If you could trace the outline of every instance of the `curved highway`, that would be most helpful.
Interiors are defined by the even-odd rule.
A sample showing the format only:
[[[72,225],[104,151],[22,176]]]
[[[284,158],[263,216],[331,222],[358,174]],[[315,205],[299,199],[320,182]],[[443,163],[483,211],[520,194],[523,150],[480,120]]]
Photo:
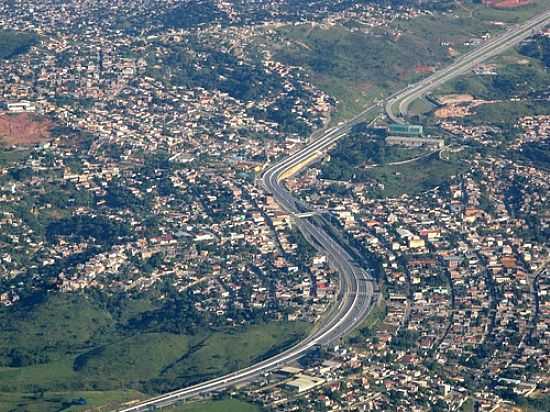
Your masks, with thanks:
[[[319,223],[323,219],[299,219],[296,224],[303,234],[314,246],[328,257],[331,265],[340,273],[340,288],[338,306],[334,308],[316,331],[293,347],[281,353],[247,368],[195,385],[158,396],[137,404],[118,410],[122,412],[139,412],[152,410],[169,405],[181,400],[226,389],[239,383],[251,381],[300,357],[314,346],[332,343],[348,333],[363,320],[372,305],[375,293],[373,278],[358,266],[340,243],[328,234]],[[550,10],[533,18],[527,22],[508,31],[461,58],[454,63],[429,77],[389,97],[386,103],[386,112],[393,121],[402,121],[393,112],[394,103],[399,102],[400,114],[404,114],[410,102],[450,79],[463,73],[474,65],[498,53],[530,35],[532,31],[540,28],[549,21]],[[300,170],[349,132],[353,125],[365,119],[370,114],[381,109],[382,102],[369,107],[350,121],[316,135],[320,136],[300,151],[272,166],[261,175],[261,184],[274,198],[283,210],[289,213],[299,213],[304,211],[304,205],[294,197],[284,186],[282,182],[288,176]]]
[[[470,52],[460,57],[452,64],[438,71],[426,78],[410,86],[406,89],[391,96],[387,101],[385,109],[386,113],[391,120],[398,123],[403,123],[403,117],[407,114],[409,105],[418,98],[423,96],[430,91],[440,86],[444,83],[466,72],[484,61],[501,53],[505,50],[517,44],[530,36],[535,32],[545,27],[550,22],[550,11],[549,9],[520,25],[516,25]],[[397,104],[397,113],[395,113],[396,107]]]
[[[168,393],[120,410],[120,412],[142,412],[169,405],[185,399],[225,389],[236,384],[250,381],[266,373],[277,369],[286,364],[299,358],[315,346],[334,342],[351,331],[367,314],[374,297],[374,283],[370,275],[357,265],[343,247],[319,226],[302,218],[297,225],[307,239],[316,239],[314,246],[326,254],[332,266],[341,274],[338,306],[332,310],[330,315],[315,332],[293,347],[266,360],[249,367],[212,380]],[[301,210],[298,207],[299,202],[285,189],[281,182],[281,175],[299,164],[303,163],[320,151],[324,150],[348,132],[352,122],[337,128],[327,130],[323,136],[301,151],[273,166],[262,174],[261,181],[266,190],[270,192],[283,209],[290,213],[297,213]],[[379,104],[370,107],[355,118],[355,122],[373,110],[381,108]]]

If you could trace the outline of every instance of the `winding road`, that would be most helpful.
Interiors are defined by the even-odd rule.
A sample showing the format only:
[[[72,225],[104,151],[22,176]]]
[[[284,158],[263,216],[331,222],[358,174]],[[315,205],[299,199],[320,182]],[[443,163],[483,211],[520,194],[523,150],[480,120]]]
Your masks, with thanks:
[[[388,98],[385,108],[386,113],[391,120],[395,122],[402,123],[410,105],[413,101],[425,95],[430,91],[435,89],[453,78],[465,73],[484,61],[501,53],[505,50],[519,43],[529,37],[537,31],[542,29],[550,22],[550,10],[546,10],[540,14],[521,24],[513,26],[508,30],[496,36],[465,55],[461,56],[452,64],[438,71]]]
[[[327,233],[319,222],[323,219],[306,218],[297,220],[297,226],[306,238],[322,253],[326,254],[332,267],[340,273],[340,287],[338,303],[330,312],[315,332],[291,348],[247,368],[192,386],[164,394],[118,410],[122,412],[139,412],[152,410],[173,404],[181,400],[226,389],[240,383],[249,382],[300,357],[315,346],[333,343],[347,334],[364,319],[375,300],[375,284],[369,273],[361,268],[348,253],[338,240]],[[461,74],[488,58],[492,57],[527,37],[535,30],[541,29],[549,21],[550,11],[546,11],[522,24],[516,26],[482,45],[477,49],[461,57],[449,66],[389,97],[384,107],[389,118],[393,121],[402,122],[401,116],[405,115],[410,103],[445,82]],[[349,121],[316,134],[316,139],[298,152],[272,166],[262,174],[259,181],[266,191],[270,193],[283,210],[292,214],[304,213],[304,204],[295,198],[283,184],[284,179],[304,168],[350,131],[353,125],[365,120],[367,116],[383,109],[384,104],[381,102],[369,107]],[[394,113],[395,105],[398,105],[399,113]]]

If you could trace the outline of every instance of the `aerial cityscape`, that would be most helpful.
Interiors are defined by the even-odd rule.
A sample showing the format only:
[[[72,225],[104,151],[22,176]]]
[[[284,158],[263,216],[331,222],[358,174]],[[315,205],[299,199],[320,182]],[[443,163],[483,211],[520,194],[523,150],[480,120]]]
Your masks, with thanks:
[[[185,412],[550,411],[550,0],[0,0],[0,411],[21,412]]]

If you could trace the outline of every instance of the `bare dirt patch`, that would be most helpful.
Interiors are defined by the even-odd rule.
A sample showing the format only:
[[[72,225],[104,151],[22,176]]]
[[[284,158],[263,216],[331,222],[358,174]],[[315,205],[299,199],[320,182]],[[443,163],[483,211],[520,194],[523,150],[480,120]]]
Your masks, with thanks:
[[[41,143],[50,140],[51,136],[51,130],[53,126],[52,122],[44,117],[34,114],[24,113],[18,114],[4,114],[0,115],[0,142],[9,145],[29,145]]]
[[[448,47],[447,50],[449,57],[451,57],[452,58],[457,56],[460,55],[460,52],[455,49],[451,47]]]
[[[440,118],[460,118],[472,115],[475,108],[481,105],[494,103],[494,101],[474,100],[465,100],[465,101],[449,103],[438,109],[434,111],[435,117]]]
[[[514,8],[525,6],[531,3],[531,0],[485,0],[484,3],[488,6],[499,9],[503,9]]]
[[[435,110],[434,114],[436,118],[440,118],[441,119],[454,117],[457,118],[461,118],[466,116],[471,115],[470,108],[466,106],[450,104]]]
[[[530,60],[526,59],[520,59],[516,61],[516,64],[521,65],[528,65],[530,64]]]

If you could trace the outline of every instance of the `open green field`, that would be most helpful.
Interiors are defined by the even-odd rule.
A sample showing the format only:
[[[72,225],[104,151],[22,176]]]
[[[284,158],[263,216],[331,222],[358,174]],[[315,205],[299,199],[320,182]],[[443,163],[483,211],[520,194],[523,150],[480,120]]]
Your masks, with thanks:
[[[187,336],[164,333],[146,333],[119,340],[112,344],[100,347],[84,353],[76,357],[73,363],[73,369],[78,375],[102,377],[105,382],[112,381],[115,386],[117,382],[145,381],[155,378],[162,374],[163,368],[177,361],[181,356],[189,351],[190,340]]]
[[[244,367],[280,350],[291,345],[303,337],[307,329],[304,323],[274,323],[251,327],[242,332],[238,330],[212,334],[192,347],[188,352],[177,361],[167,366],[161,376],[169,381],[192,382],[218,376],[224,373]]]
[[[178,406],[171,407],[166,409],[167,412],[261,412],[262,408],[254,404],[234,399],[223,399],[225,400],[220,400],[201,402],[194,402]]]
[[[395,26],[413,41],[419,44],[424,44],[434,49],[435,56],[442,60],[447,60],[451,57],[453,57],[452,53],[460,53],[469,50],[469,46],[464,45],[474,39],[478,39],[485,33],[499,30],[492,23],[481,18],[476,14],[471,15],[469,13],[459,9],[455,13],[443,14],[435,14],[431,16],[421,16],[408,21],[398,21]],[[434,62],[426,61],[425,64],[433,65]]]
[[[483,105],[476,109],[475,114],[466,120],[467,123],[480,124],[490,124],[503,127],[512,126],[522,117],[536,115],[546,115],[550,114],[550,106],[545,102],[523,101],[505,101],[492,104]]]
[[[383,185],[385,188],[374,191],[373,195],[377,197],[395,197],[404,194],[414,194],[432,189],[446,182],[453,176],[459,175],[467,170],[467,165],[464,164],[462,156],[460,153],[451,155],[450,160],[444,160],[435,155],[425,159],[409,164],[394,166],[384,166],[377,168],[367,170],[365,175]]]
[[[472,398],[468,398],[462,405],[461,407],[461,411],[464,412],[474,412],[474,401]]]
[[[368,315],[363,321],[348,337],[348,341],[353,344],[361,344],[363,337],[370,336],[374,335],[374,333],[384,320],[387,314],[387,307],[385,301],[381,301],[372,309]]]
[[[425,114],[430,112],[437,107],[436,105],[425,98],[421,98],[414,101],[408,108],[408,112],[410,116],[417,116]]]
[[[358,151],[354,152],[352,147],[347,143],[352,139],[342,139],[339,144],[342,150],[335,149],[331,154],[331,158],[329,162],[322,165],[322,177],[331,180],[342,180],[363,181],[367,177],[366,173],[365,164],[376,164],[373,170],[382,167],[390,163],[405,161],[429,154],[430,151],[423,148],[409,148],[387,145],[382,145],[383,155],[374,157],[369,155],[372,151],[368,148],[362,151]],[[356,153],[360,153],[363,156],[357,157],[352,156]]]
[[[204,329],[195,334],[181,334],[145,329],[137,331],[124,327],[128,320],[151,310],[151,303],[146,301],[120,305],[118,314],[108,310],[104,305],[80,295],[53,295],[19,311],[4,307],[0,311],[0,362],[6,366],[0,367],[0,410],[59,410],[82,397],[87,405],[99,405],[146,396],[139,393],[152,394],[169,390],[243,367],[297,341],[308,332],[309,324],[297,322],[282,322],[260,323],[247,327],[213,330]]]
[[[479,39],[483,34],[494,33],[504,30],[505,25],[515,24],[526,20],[545,10],[550,6],[547,1],[540,0],[527,6],[513,9],[497,9],[474,3],[470,1],[456,2],[454,10],[450,13],[435,13],[431,15],[422,16],[405,22],[397,21],[396,26],[406,34],[422,42],[445,50],[449,47],[458,52],[468,51],[470,46],[463,44],[475,39]]]
[[[62,410],[65,412],[75,412],[109,410],[115,407],[121,403],[137,399],[144,399],[146,395],[134,390],[120,390],[118,391],[79,391],[57,392],[21,393],[0,393],[0,410],[4,411],[47,412],[56,412]]]
[[[334,180],[355,181],[355,182],[364,181],[370,178],[368,171],[382,169],[392,163],[410,160],[423,156],[427,156],[431,151],[424,148],[410,148],[391,145],[387,145],[381,137],[376,138],[359,133],[352,133],[344,139],[340,140],[330,154],[330,160],[323,163],[321,167],[321,177],[324,179]],[[421,164],[422,159],[419,159],[415,164]]]
[[[305,67],[310,72],[312,82],[337,100],[337,110],[333,120],[338,121],[349,117],[358,112],[375,99],[383,97],[393,90],[419,77],[414,67],[433,60],[438,61],[445,59],[445,53],[438,49],[430,47],[422,41],[411,36],[391,37],[380,34],[353,32],[343,26],[334,26],[329,28],[313,27],[308,24],[280,29],[278,34],[284,40],[274,47],[276,58],[287,64]]]

